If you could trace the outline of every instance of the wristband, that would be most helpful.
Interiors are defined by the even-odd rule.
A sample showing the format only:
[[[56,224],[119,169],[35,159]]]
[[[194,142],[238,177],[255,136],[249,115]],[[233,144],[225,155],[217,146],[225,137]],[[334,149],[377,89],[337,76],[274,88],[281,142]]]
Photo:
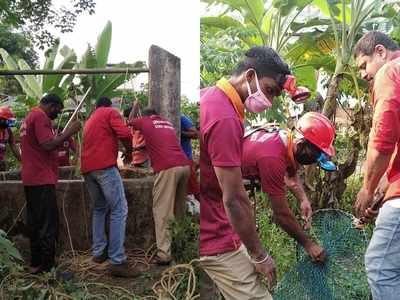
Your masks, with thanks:
[[[251,259],[251,262],[254,264],[261,264],[267,261],[270,257],[268,254],[262,259],[263,260],[257,261],[253,259]]]

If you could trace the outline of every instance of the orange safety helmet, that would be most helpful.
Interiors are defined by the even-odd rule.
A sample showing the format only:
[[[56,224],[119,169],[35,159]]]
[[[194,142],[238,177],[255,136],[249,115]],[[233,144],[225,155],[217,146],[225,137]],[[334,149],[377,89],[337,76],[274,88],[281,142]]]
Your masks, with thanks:
[[[335,153],[335,148],[333,147],[333,143],[335,136],[335,129],[333,125],[329,119],[321,113],[313,112],[307,112],[299,119],[297,123],[296,128],[303,136],[307,140],[316,146],[321,150],[330,156],[333,156]]]
[[[1,107],[0,108],[0,118],[7,120],[14,120],[15,122],[15,115],[12,111],[8,106],[3,106]]]

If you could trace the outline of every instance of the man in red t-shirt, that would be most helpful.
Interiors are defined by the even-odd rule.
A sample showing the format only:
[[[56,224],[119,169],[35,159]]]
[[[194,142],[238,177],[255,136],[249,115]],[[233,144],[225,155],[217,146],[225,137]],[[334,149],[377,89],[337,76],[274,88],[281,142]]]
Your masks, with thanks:
[[[158,264],[169,264],[171,260],[171,238],[168,229],[169,223],[174,216],[177,218],[182,217],[185,211],[187,192],[187,186],[190,173],[190,162],[183,151],[177,138],[175,129],[170,121],[158,115],[154,109],[150,108],[146,108],[143,112],[143,117],[135,119],[130,117],[132,128],[141,132],[145,138],[147,151],[150,157],[151,165],[156,175],[153,191],[153,213],[155,225],[156,237],[156,241],[158,250],[154,262]]]
[[[241,167],[244,112],[245,107],[247,111],[257,113],[271,107],[273,98],[281,93],[289,79],[290,70],[273,49],[266,47],[253,47],[245,53],[244,57],[229,80],[223,79],[218,82],[216,86],[201,90],[200,112],[200,246],[201,266],[217,285],[226,300],[237,299],[243,300],[250,299],[271,299],[271,295],[261,283],[257,273],[261,273],[267,277],[268,283],[272,286],[275,280],[275,263],[262,246],[256,230],[250,202],[243,185]],[[294,89],[293,80],[290,87]]]
[[[93,262],[102,263],[109,258],[111,263],[110,269],[111,275],[121,277],[133,277],[139,274],[135,270],[131,269],[126,261],[126,256],[124,247],[126,224],[128,209],[122,180],[117,166],[118,144],[119,139],[124,144],[126,151],[124,157],[130,161],[132,150],[131,141],[132,137],[130,131],[119,112],[111,107],[112,101],[106,97],[100,97],[97,102],[95,110],[85,124],[83,134],[83,142],[81,158],[81,168],[89,194],[93,202],[92,219],[92,244]],[[108,213],[110,217],[109,243],[107,243],[105,232],[105,220]]]
[[[297,176],[297,171],[301,165],[309,165],[317,162],[322,152],[330,156],[334,153],[332,143],[334,139],[335,129],[329,120],[320,113],[307,113],[299,119],[295,137],[292,131],[276,130],[270,132],[266,129],[261,128],[246,134],[243,144],[243,153],[242,170],[244,178],[253,179],[258,179],[261,183],[262,190],[267,194],[270,200],[275,221],[302,246],[314,261],[323,261],[325,256],[323,249],[309,238],[305,234],[289,207],[286,188],[286,183],[293,183],[289,187],[299,201],[303,215],[307,224],[311,217],[312,211],[310,203]],[[326,142],[329,146],[323,146]]]
[[[15,143],[13,132],[11,131],[11,127],[15,126],[15,116],[9,107],[5,106],[0,107],[0,171],[6,171],[7,167],[5,159],[6,151],[6,145],[9,144],[10,148],[16,159],[20,162],[21,158],[20,152]]]
[[[57,158],[59,167],[67,166],[71,166],[71,163],[70,158],[71,152],[75,154],[76,154],[76,145],[72,137],[68,138],[70,139],[64,141],[62,145],[57,149],[58,151]],[[57,135],[58,134],[59,134],[63,131],[63,127],[59,127],[55,124],[54,123],[53,128]]]
[[[373,207],[374,194],[382,177],[386,172],[389,183],[383,201],[377,205],[381,206],[374,231],[365,256],[365,262],[368,280],[374,299],[398,299],[400,292],[400,155],[399,151],[400,141],[400,47],[388,36],[379,32],[373,31],[366,34],[357,42],[354,53],[361,77],[365,80],[373,83],[372,93],[373,119],[368,145],[363,185],[357,196],[355,207],[356,214],[367,222],[379,213],[377,207]]]
[[[56,186],[58,178],[57,150],[60,145],[74,134],[80,130],[80,121],[74,121],[61,135],[55,135],[50,121],[55,119],[63,108],[63,102],[57,95],[49,94],[41,99],[39,107],[33,108],[26,117],[23,122],[20,129],[21,145],[22,167],[21,175],[26,198],[27,218],[28,227],[30,231],[31,260],[30,264],[32,273],[47,272],[51,270],[55,264],[55,246],[58,234],[59,219],[56,198]]]

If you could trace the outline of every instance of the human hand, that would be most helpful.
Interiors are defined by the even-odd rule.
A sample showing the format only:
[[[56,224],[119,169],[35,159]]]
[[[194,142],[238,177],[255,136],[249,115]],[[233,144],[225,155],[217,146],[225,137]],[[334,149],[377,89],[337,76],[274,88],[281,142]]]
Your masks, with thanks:
[[[316,243],[312,241],[309,241],[304,247],[305,250],[311,258],[313,262],[322,263],[325,261],[326,257],[326,253],[323,248]]]
[[[372,195],[364,188],[362,188],[357,195],[357,197],[356,201],[354,205],[354,210],[356,217],[360,218],[363,217],[367,209],[371,204],[373,200],[373,195]]]
[[[81,124],[79,120],[75,120],[71,122],[67,128],[66,128],[64,133],[68,136],[70,136],[78,132],[81,128]]]
[[[311,205],[308,199],[306,199],[302,201],[300,206],[302,217],[305,223],[304,224],[304,229],[309,229],[311,225],[312,209]]]
[[[269,290],[273,290],[272,289],[276,284],[276,266],[274,261],[272,257],[267,254],[265,257],[260,260],[254,261],[256,260],[252,260],[253,263],[257,272],[265,276],[266,277]]]

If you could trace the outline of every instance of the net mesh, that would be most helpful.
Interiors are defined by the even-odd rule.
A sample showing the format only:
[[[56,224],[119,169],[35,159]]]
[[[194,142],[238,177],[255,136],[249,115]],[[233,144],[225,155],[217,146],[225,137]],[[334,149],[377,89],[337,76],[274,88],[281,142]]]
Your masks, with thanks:
[[[309,234],[324,248],[327,254],[327,258],[324,264],[314,264],[301,247],[298,247],[297,254],[298,259],[296,263],[283,277],[275,289],[274,294],[274,300],[347,300],[368,300],[370,294],[364,267],[364,255],[367,244],[367,239],[364,231],[355,228],[352,224],[353,216],[340,210],[330,209],[324,209],[316,212],[313,217],[312,226]]]

